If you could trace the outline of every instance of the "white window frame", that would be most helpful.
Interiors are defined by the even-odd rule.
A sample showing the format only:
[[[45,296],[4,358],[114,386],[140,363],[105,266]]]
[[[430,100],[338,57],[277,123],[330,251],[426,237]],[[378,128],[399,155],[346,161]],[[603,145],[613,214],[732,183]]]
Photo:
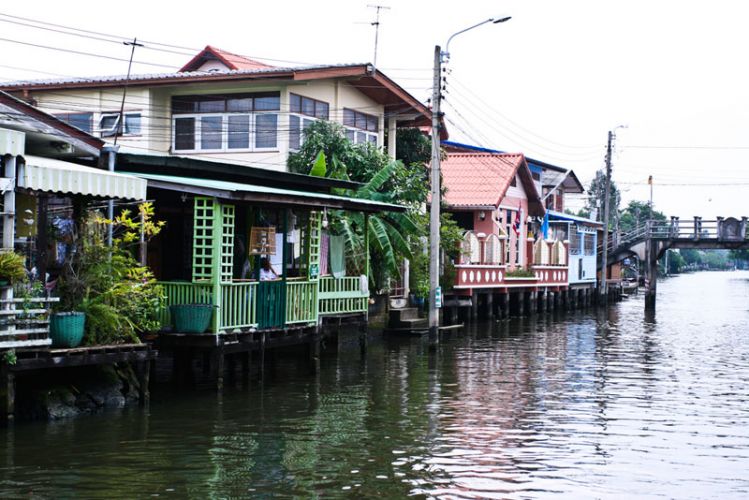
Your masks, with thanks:
[[[131,136],[138,136],[142,135],[143,123],[143,116],[141,111],[130,111],[123,113],[125,126],[124,128],[127,129],[128,117],[134,116],[138,116],[140,121],[138,133],[128,133],[123,130],[121,134],[116,132],[120,128],[119,123],[120,112],[105,112],[101,113],[98,122],[99,133],[101,137],[111,137],[118,136],[122,137]],[[111,127],[107,129],[102,129],[102,123],[104,118],[115,117],[115,124]]]
[[[321,118],[311,117],[313,116],[297,113],[289,113],[289,150],[295,152],[300,150],[303,145],[305,141],[305,135],[304,133],[305,129],[304,122],[309,120],[310,124],[320,120],[325,120]],[[292,147],[291,142],[291,132],[292,128],[291,121],[291,117],[295,117],[299,118],[299,147],[297,148]]]
[[[254,152],[275,152],[279,150],[279,124],[280,112],[277,110],[270,110],[266,111],[257,111],[241,113],[183,113],[172,115],[172,137],[171,146],[173,152],[188,153],[231,153]],[[248,148],[228,148],[229,138],[228,118],[231,116],[249,116],[249,137]],[[265,114],[276,115],[276,145],[271,147],[256,147],[257,134],[256,129],[256,117]],[[221,148],[202,149],[202,117],[222,117],[221,136]],[[195,149],[177,149],[176,144],[177,137],[176,130],[176,120],[186,118],[191,118],[195,120],[194,141]]]

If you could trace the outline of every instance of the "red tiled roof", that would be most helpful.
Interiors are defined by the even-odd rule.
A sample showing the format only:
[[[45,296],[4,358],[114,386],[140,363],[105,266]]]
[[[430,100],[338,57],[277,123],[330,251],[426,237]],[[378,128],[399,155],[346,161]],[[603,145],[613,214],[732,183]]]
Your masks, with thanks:
[[[542,215],[544,210],[523,154],[497,153],[449,153],[441,163],[442,179],[447,192],[442,199],[449,206],[455,208],[486,207],[497,207],[505,195],[515,174],[520,178],[529,201],[530,215]]]
[[[183,72],[195,71],[208,60],[218,60],[231,70],[253,70],[269,68],[273,68],[273,66],[239,55],[231,53],[215,47],[208,45],[195,56],[184,66],[178,71]]]

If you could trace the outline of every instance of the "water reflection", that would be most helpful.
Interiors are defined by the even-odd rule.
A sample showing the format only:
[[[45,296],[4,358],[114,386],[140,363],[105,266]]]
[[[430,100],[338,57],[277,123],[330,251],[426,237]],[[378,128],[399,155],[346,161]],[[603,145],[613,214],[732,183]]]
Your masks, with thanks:
[[[642,295],[607,310],[478,324],[445,340],[437,351],[430,351],[423,339],[388,339],[373,344],[363,360],[355,347],[325,354],[321,373],[314,378],[292,361],[278,361],[275,376],[246,390],[228,390],[221,399],[209,392],[157,393],[149,413],[137,409],[52,424],[23,424],[4,432],[0,444],[0,496],[83,497],[97,498],[159,496],[214,498],[266,496],[402,497],[409,495],[480,498],[607,497],[745,497],[749,492],[749,340],[745,337],[749,316],[749,274],[700,273],[659,283],[657,322],[643,315]]]

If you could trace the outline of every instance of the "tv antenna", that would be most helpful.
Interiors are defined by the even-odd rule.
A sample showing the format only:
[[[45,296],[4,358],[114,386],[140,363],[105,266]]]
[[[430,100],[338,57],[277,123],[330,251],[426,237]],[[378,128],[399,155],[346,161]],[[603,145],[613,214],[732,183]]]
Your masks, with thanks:
[[[390,10],[391,7],[377,4],[368,4],[367,7],[376,9],[376,17],[375,21],[371,22],[370,25],[375,27],[374,59],[373,60],[373,73],[375,72],[377,64],[378,40],[379,34],[380,18],[380,14],[381,10]]]

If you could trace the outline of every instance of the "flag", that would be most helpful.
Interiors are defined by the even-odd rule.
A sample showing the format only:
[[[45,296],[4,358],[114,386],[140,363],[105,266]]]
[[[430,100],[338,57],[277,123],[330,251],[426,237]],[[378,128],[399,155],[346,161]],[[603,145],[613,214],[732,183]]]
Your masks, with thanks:
[[[541,227],[542,234],[544,240],[548,239],[549,223],[549,219],[548,212],[546,212],[544,216],[543,221]]]
[[[516,210],[515,219],[513,225],[513,231],[515,232],[516,236],[519,235],[520,231],[521,223],[520,216],[521,206],[519,205],[517,212]]]

